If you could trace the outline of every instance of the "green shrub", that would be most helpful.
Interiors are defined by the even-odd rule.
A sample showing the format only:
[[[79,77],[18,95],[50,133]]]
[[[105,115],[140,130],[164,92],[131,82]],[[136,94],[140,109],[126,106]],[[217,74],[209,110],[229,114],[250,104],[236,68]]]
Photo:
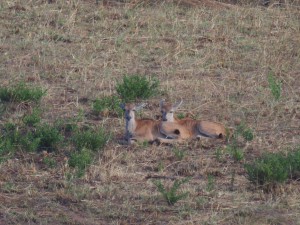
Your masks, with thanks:
[[[72,153],[70,157],[68,162],[69,166],[77,169],[77,175],[80,177],[84,174],[85,170],[92,162],[93,157],[93,153],[89,150],[84,148],[84,149]]]
[[[105,113],[105,111],[108,111],[109,114],[114,114],[118,116],[120,116],[123,114],[123,110],[120,108],[121,100],[116,96],[108,96],[100,99],[96,99],[93,103],[92,106],[93,113],[97,115],[101,113]]]
[[[289,152],[288,156],[287,157],[288,166],[289,172],[289,176],[294,179],[296,179],[300,178],[300,148],[299,148],[295,151]]]
[[[90,129],[83,131],[77,131],[74,135],[72,139],[76,149],[81,150],[79,149],[85,148],[89,149],[93,151],[99,150],[103,148],[107,142],[109,138],[109,135],[105,133],[103,129],[98,129],[97,131]]]
[[[188,192],[180,193],[182,194],[177,194],[177,192],[181,185],[188,182],[190,179],[191,178],[186,178],[182,180],[175,180],[172,186],[168,191],[161,182],[162,181],[153,181],[154,185],[158,188],[158,190],[166,200],[169,205],[173,205],[180,200],[185,198],[187,197],[189,193]]]
[[[275,99],[275,100],[279,100],[281,96],[281,83],[279,81],[278,82],[271,71],[268,75],[269,88],[270,88],[272,94]]]
[[[47,167],[51,168],[55,168],[57,164],[56,160],[48,156],[47,155],[44,159],[43,157],[43,162]]]
[[[63,140],[63,136],[60,133],[58,129],[54,126],[45,123],[38,126],[32,137],[34,139],[40,139],[38,148],[41,149],[49,151],[52,151],[57,149],[57,145]]]
[[[26,133],[28,134],[22,136],[19,141],[21,145],[22,149],[23,149],[29,152],[35,152],[39,149],[41,141],[41,138],[39,137],[34,137],[34,134],[30,132]]]
[[[123,78],[123,82],[121,83],[122,82],[117,83],[116,88],[117,92],[125,102],[132,101],[139,99],[147,99],[157,94],[159,85],[159,80],[152,78],[147,79],[145,76],[137,75],[130,75],[126,76],[126,74]]]
[[[289,174],[287,159],[283,154],[279,153],[268,153],[270,154],[266,154],[261,158],[256,160],[251,164],[246,164],[245,167],[248,177],[249,180],[256,185],[265,185],[267,186],[285,182],[288,178]]]
[[[40,114],[41,116],[41,112],[40,110],[35,108],[31,114],[27,115],[26,114],[23,118],[24,125],[25,124],[29,126],[33,126],[39,123],[40,123],[41,119]]]
[[[40,100],[45,93],[41,88],[37,87],[31,88],[26,85],[24,84],[26,83],[20,83],[16,85],[11,87],[4,87],[0,88],[0,100],[8,102],[10,101],[13,102],[22,102],[27,101],[32,102],[36,102],[40,101]]]

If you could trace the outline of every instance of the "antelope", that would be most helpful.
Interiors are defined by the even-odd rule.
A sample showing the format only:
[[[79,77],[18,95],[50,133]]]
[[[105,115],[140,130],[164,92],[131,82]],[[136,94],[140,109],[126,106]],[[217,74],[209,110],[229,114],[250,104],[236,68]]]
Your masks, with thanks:
[[[185,139],[205,137],[213,138],[217,139],[218,138],[222,138],[226,136],[226,128],[220,123],[201,120],[194,120],[190,118],[179,119],[174,117],[174,113],[179,107],[183,101],[181,101],[173,105],[169,103],[165,103],[165,100],[160,100],[160,107],[162,115],[162,120],[169,123],[170,122],[176,124],[174,131],[179,137],[176,138],[181,139]],[[163,121],[162,129],[166,128]]]
[[[126,129],[126,133],[125,137],[129,144],[131,144],[137,141],[146,141],[153,142],[157,141],[161,143],[171,143],[175,142],[178,137],[178,134],[176,134],[176,129],[173,123],[164,122],[164,128],[161,127],[162,121],[158,121],[151,119],[135,119],[135,112],[139,110],[146,105],[143,103],[139,105],[135,106],[134,104],[128,103],[126,104],[121,104],[120,107],[125,111]]]

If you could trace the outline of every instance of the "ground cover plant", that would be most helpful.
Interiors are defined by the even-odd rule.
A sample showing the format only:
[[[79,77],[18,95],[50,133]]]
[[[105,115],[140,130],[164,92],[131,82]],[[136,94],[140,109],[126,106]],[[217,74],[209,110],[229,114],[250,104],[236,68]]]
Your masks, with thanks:
[[[299,56],[300,42],[299,5],[297,1],[285,1],[282,5],[270,0],[268,8],[255,1],[242,0],[232,7],[223,7],[217,4],[203,4],[209,0],[159,1],[97,1],[53,1],[26,1],[9,0],[0,2],[0,89],[0,224],[236,224],[299,224],[299,191],[298,167],[300,138],[300,82],[299,78],[300,64]],[[118,101],[146,102],[147,106],[139,117],[159,118],[159,102],[161,98],[174,102],[181,98],[185,101],[177,114],[182,117],[190,112],[195,118],[222,122],[228,127],[237,128],[241,122],[245,125],[234,142],[213,141],[205,138],[171,146],[142,144],[133,146],[122,145],[118,140],[124,136],[125,128],[124,118],[118,114]],[[184,181],[189,176],[189,180],[172,193],[176,203],[170,204],[168,194],[175,181]],[[261,183],[279,178],[278,188],[266,190]],[[153,184],[155,180],[161,182],[165,190]],[[281,166],[287,158],[290,166]]]

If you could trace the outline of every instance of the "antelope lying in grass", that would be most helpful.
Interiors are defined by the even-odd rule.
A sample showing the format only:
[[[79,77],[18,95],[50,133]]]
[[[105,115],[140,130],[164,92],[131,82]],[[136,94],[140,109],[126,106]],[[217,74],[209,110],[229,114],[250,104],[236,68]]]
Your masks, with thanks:
[[[181,101],[173,105],[169,103],[165,103],[165,101],[161,99],[160,106],[162,116],[162,120],[167,122],[171,122],[177,125],[174,131],[179,137],[177,138],[182,139],[198,138],[202,137],[216,138],[222,138],[226,136],[226,129],[223,125],[219,123],[201,120],[194,120],[190,118],[178,119],[174,117],[174,113],[179,107],[183,101]],[[162,128],[166,126],[163,121]]]
[[[164,122],[164,128],[161,127],[163,121],[158,121],[151,119],[135,119],[135,111],[139,110],[145,106],[145,104],[141,104],[136,106],[133,104],[127,103],[129,104],[120,104],[121,108],[125,111],[126,129],[126,135],[125,137],[129,144],[131,144],[137,141],[148,141],[152,143],[156,141],[160,143],[174,143],[178,137],[175,130],[176,125],[168,122]]]

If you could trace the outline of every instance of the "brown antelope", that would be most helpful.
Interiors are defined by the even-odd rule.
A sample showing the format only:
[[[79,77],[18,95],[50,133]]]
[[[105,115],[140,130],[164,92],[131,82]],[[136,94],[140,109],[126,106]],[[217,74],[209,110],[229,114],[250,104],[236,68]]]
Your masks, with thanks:
[[[226,136],[226,128],[220,123],[201,120],[194,120],[190,118],[179,119],[174,117],[174,113],[179,107],[183,101],[181,101],[173,105],[169,103],[165,103],[165,101],[161,99],[160,106],[162,116],[162,120],[168,122],[172,122],[178,126],[174,129],[175,134],[177,134],[179,139],[199,138],[201,137],[218,138],[222,138]],[[164,122],[162,125],[162,129],[166,128],[165,127]]]
[[[146,141],[153,142],[157,141],[161,143],[174,143],[178,137],[175,130],[173,123],[168,122],[164,123],[164,129],[161,128],[162,121],[158,121],[151,119],[135,119],[135,112],[139,110],[145,106],[145,104],[136,105],[129,103],[125,104],[121,104],[120,107],[125,111],[126,129],[126,133],[125,137],[130,145],[136,141]]]

